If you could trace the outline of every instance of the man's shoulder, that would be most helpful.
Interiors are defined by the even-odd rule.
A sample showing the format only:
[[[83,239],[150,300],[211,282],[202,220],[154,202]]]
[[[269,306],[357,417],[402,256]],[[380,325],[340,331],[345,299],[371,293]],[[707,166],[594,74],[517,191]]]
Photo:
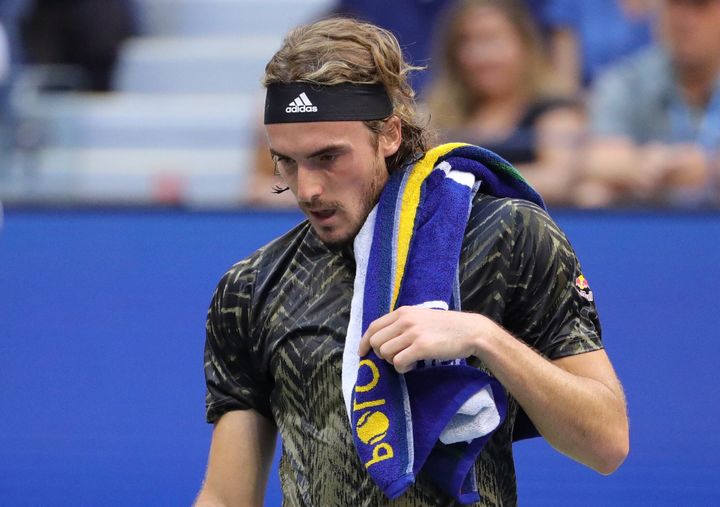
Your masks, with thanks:
[[[500,251],[507,255],[514,251],[537,247],[540,243],[553,243],[566,241],[564,233],[544,209],[532,202],[523,199],[513,198],[500,198],[478,193],[474,199],[465,237],[465,247],[469,249],[468,253],[484,251],[487,255]]]
[[[669,59],[665,52],[659,46],[648,46],[629,55],[608,67],[598,76],[597,88],[616,86],[621,86],[625,89],[632,92],[635,98],[639,89],[646,93],[650,91],[661,91],[673,82]]]
[[[591,132],[598,136],[626,136],[640,143],[666,136],[666,110],[668,101],[673,92],[674,80],[669,59],[662,49],[653,46],[639,51],[607,69],[595,80],[589,102]]]
[[[225,273],[218,286],[239,288],[255,282],[259,274],[265,277],[268,271],[273,271],[281,268],[277,265],[281,259],[294,255],[307,239],[310,228],[308,221],[304,221],[284,234],[262,246],[246,257],[233,264]]]
[[[469,225],[475,225],[480,230],[490,234],[496,234],[498,228],[514,228],[519,225],[536,226],[551,220],[546,211],[533,202],[519,198],[497,197],[479,192],[474,197],[469,221]]]

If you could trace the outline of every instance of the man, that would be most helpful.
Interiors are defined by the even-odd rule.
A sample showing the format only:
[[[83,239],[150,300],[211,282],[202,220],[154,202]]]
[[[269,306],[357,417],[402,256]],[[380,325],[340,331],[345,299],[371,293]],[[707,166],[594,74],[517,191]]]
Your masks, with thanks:
[[[658,44],[633,56],[609,70],[599,79],[591,97],[590,112],[593,139],[585,157],[586,185],[576,191],[581,204],[600,205],[636,200],[679,205],[719,204],[720,197],[720,67],[720,0],[661,0],[657,6],[656,31],[659,36]]]
[[[308,220],[231,268],[217,287],[208,315],[205,365],[208,390],[207,419],[215,424],[206,479],[196,505],[261,505],[278,429],[284,443],[280,471],[284,501],[289,505],[384,505],[388,502],[362,466],[354,447],[341,390],[341,365],[355,272],[352,242],[377,200],[391,172],[400,170],[426,149],[425,134],[415,118],[412,90],[405,79],[411,68],[403,60],[398,43],[391,34],[372,25],[333,18],[293,30],[266,67],[266,127],[269,144],[279,172]],[[566,239],[541,208],[524,201],[490,197],[479,192],[475,197],[462,252],[462,307],[473,313],[448,312],[414,307],[397,309],[373,322],[360,344],[361,357],[371,348],[402,373],[420,358],[464,357],[491,372],[505,387],[510,397],[506,420],[486,445],[477,463],[481,505],[511,505],[517,502],[511,447],[513,427],[521,406],[543,436],[560,451],[606,475],[618,467],[628,452],[628,428],[622,390],[601,344],[594,302]],[[420,474],[415,484],[392,504],[409,506],[452,504]]]

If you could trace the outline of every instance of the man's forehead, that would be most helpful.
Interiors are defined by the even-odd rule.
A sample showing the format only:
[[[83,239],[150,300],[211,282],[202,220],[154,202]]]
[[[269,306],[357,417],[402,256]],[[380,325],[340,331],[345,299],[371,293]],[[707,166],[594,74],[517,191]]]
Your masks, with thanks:
[[[337,122],[315,122],[293,123],[282,123],[265,125],[266,132],[270,148],[275,152],[286,154],[295,153],[308,154],[327,146],[337,146],[342,145],[353,146],[370,140],[369,129],[360,121],[341,121]]]

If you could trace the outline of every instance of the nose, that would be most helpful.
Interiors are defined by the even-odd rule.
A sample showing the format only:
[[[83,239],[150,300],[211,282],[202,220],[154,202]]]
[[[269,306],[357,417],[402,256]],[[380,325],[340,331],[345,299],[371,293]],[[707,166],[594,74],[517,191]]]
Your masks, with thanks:
[[[316,200],[321,196],[323,189],[320,171],[314,171],[303,164],[298,166],[297,173],[297,197],[300,202],[310,203]]]

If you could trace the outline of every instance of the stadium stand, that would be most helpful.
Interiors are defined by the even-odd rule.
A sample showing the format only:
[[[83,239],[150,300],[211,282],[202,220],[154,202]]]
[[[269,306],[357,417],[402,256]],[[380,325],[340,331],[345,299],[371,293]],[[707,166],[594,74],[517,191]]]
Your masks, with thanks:
[[[261,75],[265,64],[289,28],[326,12],[332,6],[332,0],[136,0],[136,4],[142,35],[123,44],[116,70],[114,93],[42,92],[48,82],[60,81],[72,87],[72,71],[46,67],[28,67],[14,87],[13,104],[19,116],[15,153],[2,163],[6,169],[0,172],[0,198],[9,201],[46,201],[136,204],[177,203],[204,206],[224,206],[242,203],[246,177],[250,172],[253,119],[259,116],[262,100]]]

